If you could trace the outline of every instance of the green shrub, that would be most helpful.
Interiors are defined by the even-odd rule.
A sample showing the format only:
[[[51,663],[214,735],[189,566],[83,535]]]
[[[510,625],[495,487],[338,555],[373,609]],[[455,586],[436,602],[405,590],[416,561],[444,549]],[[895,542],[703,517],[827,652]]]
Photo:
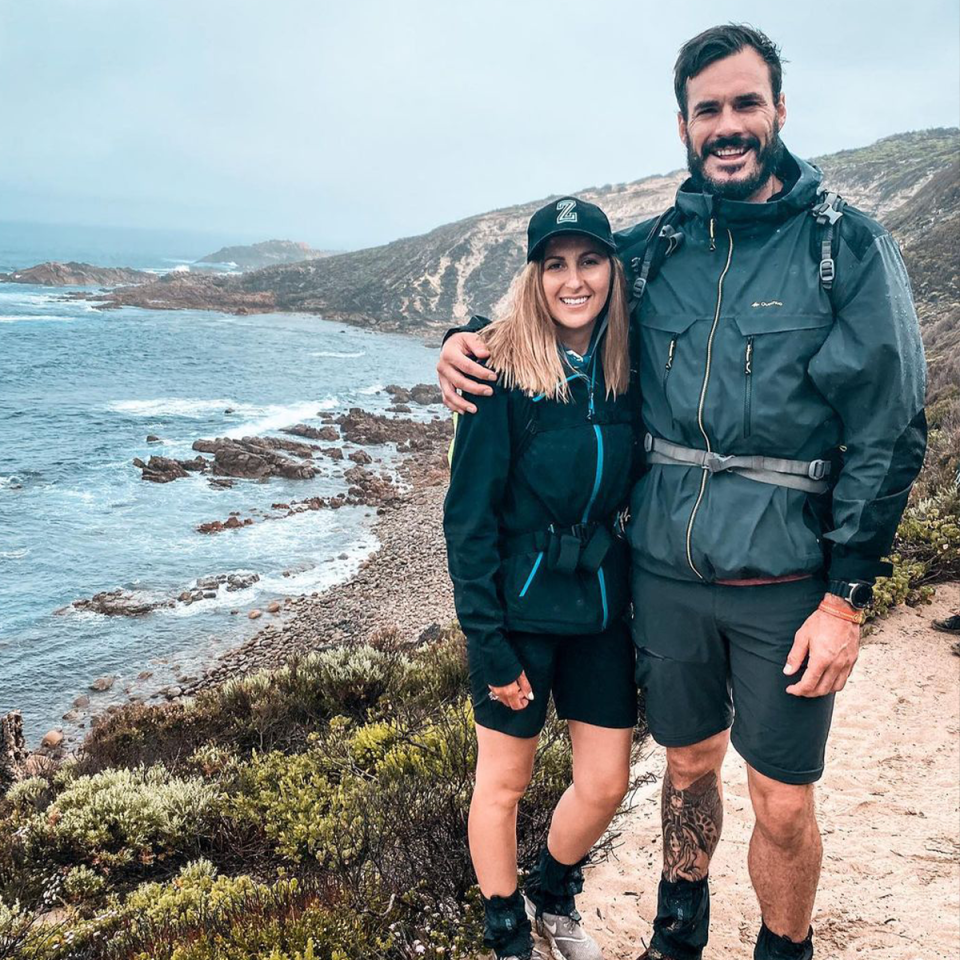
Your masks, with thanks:
[[[85,865],[79,865],[69,869],[64,877],[62,890],[63,898],[67,903],[81,903],[101,896],[106,891],[106,883],[103,877]]]
[[[882,616],[901,603],[913,605],[928,601],[934,592],[933,584],[960,577],[960,494],[953,486],[943,488],[928,498],[915,500],[909,505],[900,523],[891,557],[894,568],[892,576],[877,580],[874,599],[870,612],[870,616]]]
[[[160,765],[149,769],[104,771],[93,776],[81,776],[68,785],[45,810],[27,817],[24,823],[27,848],[38,856],[55,856],[72,863],[84,863],[106,870],[150,862],[194,849],[208,832],[217,813],[220,797],[218,790],[197,778],[177,779]]]
[[[20,816],[43,809],[52,797],[51,783],[42,777],[30,777],[13,784],[8,790],[4,799],[10,806],[15,816]]]

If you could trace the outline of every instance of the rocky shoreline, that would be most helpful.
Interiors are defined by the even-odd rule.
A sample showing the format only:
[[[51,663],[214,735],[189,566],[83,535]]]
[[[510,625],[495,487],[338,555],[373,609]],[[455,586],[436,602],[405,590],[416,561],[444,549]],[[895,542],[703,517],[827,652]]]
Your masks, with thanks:
[[[380,545],[351,579],[322,592],[271,600],[256,608],[231,610],[257,620],[268,614],[266,625],[242,644],[225,652],[199,676],[178,676],[175,682],[151,691],[126,689],[128,702],[158,703],[186,698],[241,674],[279,666],[292,657],[343,643],[361,642],[378,633],[390,632],[406,643],[427,638],[455,616],[442,532],[442,503],[448,476],[446,454],[453,427],[447,416],[425,421],[380,415],[357,408],[336,417],[330,415],[320,429],[299,425],[281,431],[301,438],[344,441],[351,464],[343,477],[351,486],[334,497],[275,503],[255,521],[232,517],[202,525],[198,532],[207,533],[290,516],[308,509],[334,509],[348,504],[376,507],[373,531]],[[216,589],[241,590],[250,583],[235,583],[235,577],[210,577],[176,596],[159,600],[117,590],[78,600],[57,613],[74,608],[112,616],[145,616],[158,607],[188,604],[215,594]],[[51,758],[60,758],[83,747],[56,727],[49,731],[32,755],[24,746],[19,712],[4,716],[0,742],[0,781],[18,776]],[[89,692],[78,695],[63,720],[81,729],[95,727],[101,717],[123,708],[118,702],[97,710],[96,695],[112,689],[116,677],[106,676],[92,680]],[[272,438],[245,438],[238,442],[199,442],[195,447],[213,453],[216,459],[193,469],[218,474],[217,452],[274,455],[277,446],[247,442]],[[401,457],[396,480],[367,466],[379,466],[362,446],[393,444]],[[385,387],[397,407],[406,400],[426,406],[437,403],[436,388],[420,385],[414,388]],[[143,670],[136,680],[148,681],[153,671]],[[306,446],[290,440],[290,447]]]

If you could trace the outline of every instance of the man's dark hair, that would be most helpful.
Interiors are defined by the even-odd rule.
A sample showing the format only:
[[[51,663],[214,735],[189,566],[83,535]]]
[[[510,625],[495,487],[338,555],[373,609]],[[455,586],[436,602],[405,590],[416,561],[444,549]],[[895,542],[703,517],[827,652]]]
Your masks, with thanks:
[[[686,81],[696,76],[712,63],[738,53],[746,47],[752,47],[768,65],[774,103],[779,100],[782,83],[782,62],[779,48],[763,32],[744,24],[731,23],[710,28],[685,43],[679,53],[675,66],[675,91],[678,104],[683,117],[687,117]]]

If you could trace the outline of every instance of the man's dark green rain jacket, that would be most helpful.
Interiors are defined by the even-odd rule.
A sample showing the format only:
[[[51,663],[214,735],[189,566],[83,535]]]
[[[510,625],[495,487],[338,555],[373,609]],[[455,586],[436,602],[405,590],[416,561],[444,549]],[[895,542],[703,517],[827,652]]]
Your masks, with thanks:
[[[922,465],[927,433],[924,415],[925,363],[910,286],[897,243],[878,223],[849,205],[840,221],[835,284],[829,294],[819,281],[818,229],[812,213],[822,175],[815,167],[786,153],[779,173],[785,189],[767,203],[733,202],[698,191],[689,180],[676,194],[683,242],[650,283],[640,304],[642,418],[649,433],[679,445],[729,455],[759,455],[803,461],[832,459],[831,491],[820,495],[753,480],[733,472],[710,472],[698,466],[654,463],[633,488],[630,533],[635,564],[667,577],[707,582],[828,571],[831,579],[870,581],[887,570],[881,559],[889,550],[911,486]],[[649,222],[617,235],[618,250],[628,268],[645,245]]]

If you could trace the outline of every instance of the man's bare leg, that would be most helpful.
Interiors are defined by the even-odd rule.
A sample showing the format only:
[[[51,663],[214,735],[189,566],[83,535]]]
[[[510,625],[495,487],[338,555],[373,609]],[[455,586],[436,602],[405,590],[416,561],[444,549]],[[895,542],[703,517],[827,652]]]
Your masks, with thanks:
[[[730,735],[725,731],[694,745],[667,749],[667,766],[662,791],[663,875],[659,885],[657,911],[650,948],[643,956],[655,960],[660,958],[699,956],[707,942],[709,921],[709,890],[707,878],[711,858],[719,841],[722,828],[723,808],[720,772]]]
[[[822,856],[822,843],[814,809],[814,786],[783,784],[759,773],[748,765],[748,784],[756,821],[749,848],[748,863],[751,880],[760,904],[763,921],[770,931],[798,943],[808,936],[819,878]]]
[[[667,768],[663,782],[661,811],[663,831],[663,876],[670,882],[681,880],[699,881],[708,875],[710,861],[721,836],[723,816],[722,786],[720,771],[729,741],[729,733],[725,731],[708,739],[687,747],[667,748]]]

